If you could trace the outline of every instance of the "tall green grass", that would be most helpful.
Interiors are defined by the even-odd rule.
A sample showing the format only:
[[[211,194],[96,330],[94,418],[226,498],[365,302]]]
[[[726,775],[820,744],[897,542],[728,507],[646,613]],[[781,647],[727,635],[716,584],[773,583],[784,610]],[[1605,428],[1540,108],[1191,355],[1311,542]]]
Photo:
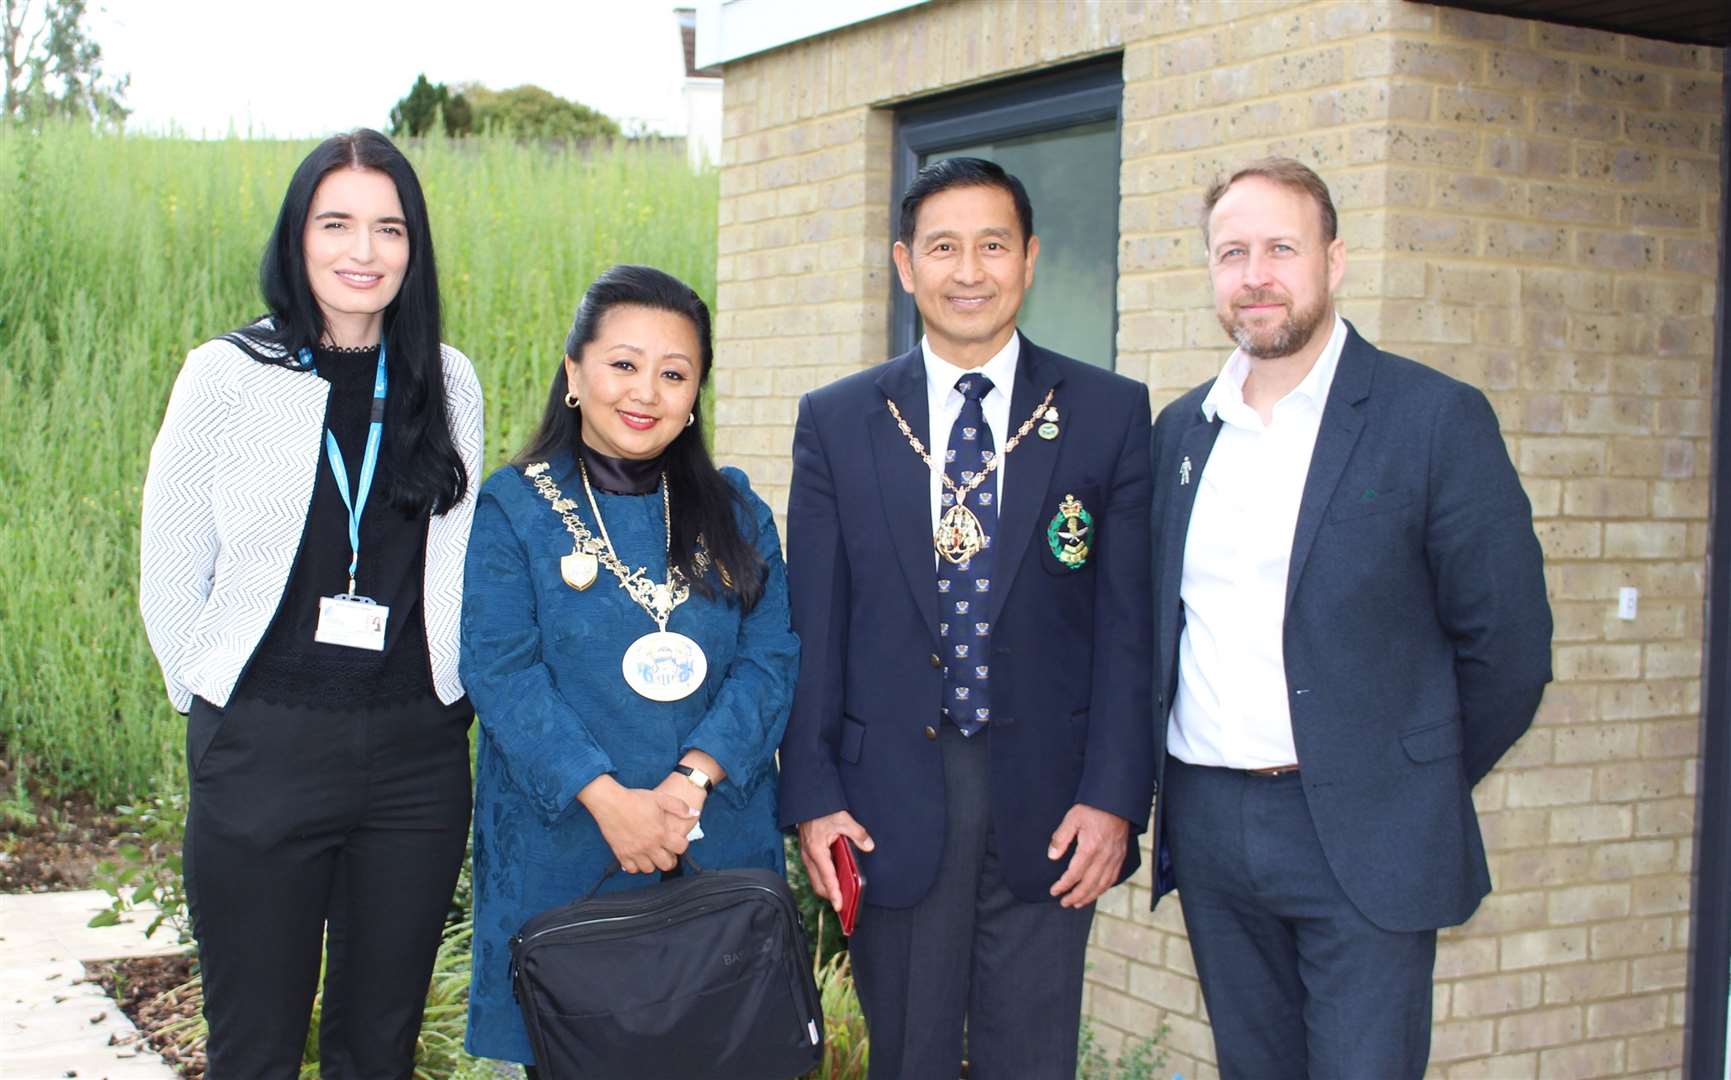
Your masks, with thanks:
[[[136,610],[138,508],[149,448],[181,361],[192,346],[258,316],[257,262],[290,175],[312,142],[186,140],[105,135],[66,126],[31,132],[0,124],[0,744],[9,760],[53,791],[82,790],[111,801],[180,777],[181,720],[170,710]],[[584,150],[475,139],[406,145],[426,189],[444,293],[445,338],[475,361],[487,398],[487,466],[495,464],[524,441],[542,405],[580,289],[607,265],[622,261],[656,264],[714,299],[716,173],[692,173],[679,149],[614,145]]]

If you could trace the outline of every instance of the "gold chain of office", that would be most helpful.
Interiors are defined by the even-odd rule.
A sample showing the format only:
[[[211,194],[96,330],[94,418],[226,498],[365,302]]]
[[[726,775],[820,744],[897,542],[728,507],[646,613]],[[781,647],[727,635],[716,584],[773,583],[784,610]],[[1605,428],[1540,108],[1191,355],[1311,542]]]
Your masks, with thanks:
[[[656,583],[647,578],[643,567],[632,571],[619,559],[606,532],[587,477],[587,471],[579,457],[579,467],[590,504],[604,538],[597,539],[575,513],[576,503],[565,496],[547,475],[548,463],[539,461],[525,469],[525,474],[562,520],[574,541],[574,555],[590,558],[613,573],[626,593],[663,629],[673,609],[689,597],[689,587],[681,571],[669,562],[666,583]],[[670,495],[664,473],[661,484],[664,501],[665,539],[669,550],[671,541],[671,518]],[[694,558],[700,572],[708,566],[708,555],[700,550]],[[593,570],[589,570],[583,585],[566,578],[575,588],[585,589],[593,579]]]
[[[985,531],[976,514],[964,504],[966,496],[976,490],[997,468],[1001,460],[1014,450],[1050,408],[1056,387],[1048,390],[1040,403],[1000,451],[994,454],[982,469],[960,484],[950,479],[942,465],[934,461],[923,443],[910,427],[893,399],[886,399],[889,410],[904,437],[927,466],[953,494],[954,502],[941,516],[933,540],[935,551],[948,562],[959,565],[975,556],[985,547]]]

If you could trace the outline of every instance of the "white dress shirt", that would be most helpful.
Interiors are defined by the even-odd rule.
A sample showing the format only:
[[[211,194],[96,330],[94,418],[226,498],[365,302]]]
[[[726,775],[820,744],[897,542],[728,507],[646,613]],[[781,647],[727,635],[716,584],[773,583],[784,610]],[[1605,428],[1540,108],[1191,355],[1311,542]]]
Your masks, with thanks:
[[[987,425],[992,434],[994,451],[1000,456],[1010,432],[1009,408],[1020,351],[1020,332],[1013,334],[1006,345],[980,368],[968,369],[955,366],[933,352],[928,338],[922,337],[921,346],[925,366],[930,424],[926,444],[932,460],[942,467],[952,428],[961,411],[965,398],[955,387],[960,378],[976,371],[986,376],[994,385],[981,402]],[[1009,463],[1001,458],[991,478],[968,497],[968,505],[977,509],[978,492],[990,490],[995,503],[1001,501],[1005,470]],[[937,471],[933,469],[930,481],[930,501],[934,536],[944,508],[942,500],[944,485]]]
[[[1205,417],[1223,424],[1200,477],[1185,542],[1180,594],[1186,621],[1179,643],[1179,681],[1168,729],[1168,751],[1182,761],[1197,765],[1255,769],[1297,764],[1283,654],[1286,585],[1298,512],[1325,405],[1346,336],[1345,324],[1337,315],[1330,339],[1303,381],[1276,404],[1267,426],[1242,397],[1251,359],[1235,350],[1201,406]]]

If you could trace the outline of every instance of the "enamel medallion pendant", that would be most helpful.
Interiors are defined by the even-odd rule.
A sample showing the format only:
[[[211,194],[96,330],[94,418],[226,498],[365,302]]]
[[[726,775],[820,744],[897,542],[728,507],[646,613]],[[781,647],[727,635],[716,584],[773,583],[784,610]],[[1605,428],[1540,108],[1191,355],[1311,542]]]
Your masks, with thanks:
[[[707,659],[700,646],[686,635],[665,631],[656,631],[638,638],[627,650],[622,661],[622,675],[632,690],[650,700],[668,702],[680,700],[695,692],[702,684],[707,673]]]
[[[984,529],[974,512],[958,501],[943,513],[934,538],[934,549],[949,563],[958,565],[965,562],[983,550],[985,541]]]
[[[560,566],[562,578],[567,585],[579,591],[587,590],[597,580],[600,566],[598,557],[592,554],[578,551],[574,551],[562,557]]]

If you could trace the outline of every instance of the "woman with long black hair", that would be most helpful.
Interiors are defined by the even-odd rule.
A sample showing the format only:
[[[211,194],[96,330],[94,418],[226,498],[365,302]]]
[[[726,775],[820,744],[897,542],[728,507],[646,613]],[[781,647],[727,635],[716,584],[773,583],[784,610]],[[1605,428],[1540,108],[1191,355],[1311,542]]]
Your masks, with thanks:
[[[674,868],[687,847],[704,868],[785,867],[775,812],[775,754],[790,708],[799,646],[789,626],[785,570],[772,514],[738,469],[716,469],[704,445],[697,394],[713,368],[709,309],[690,287],[652,267],[614,266],[588,287],[565,343],[541,424],[525,450],[482,485],[468,557],[460,665],[480,718],[474,848],[475,935],[468,1046],[477,1055],[529,1063],[533,1054],[510,986],[508,941],[530,916],[591,892],[640,887]],[[613,861],[624,871],[602,881]]]
[[[151,459],[143,503],[140,604],[173,707],[188,714],[187,761],[191,790],[183,863],[203,978],[210,1080],[297,1077],[323,952],[326,956],[319,1065],[324,1078],[408,1077],[436,946],[463,854],[470,803],[467,730],[472,714],[456,671],[462,566],[480,470],[482,401],[469,360],[442,342],[439,292],[425,197],[409,162],[382,134],[364,129],[325,140],[294,173],[260,265],[266,317],[193,349],[177,379]]]

